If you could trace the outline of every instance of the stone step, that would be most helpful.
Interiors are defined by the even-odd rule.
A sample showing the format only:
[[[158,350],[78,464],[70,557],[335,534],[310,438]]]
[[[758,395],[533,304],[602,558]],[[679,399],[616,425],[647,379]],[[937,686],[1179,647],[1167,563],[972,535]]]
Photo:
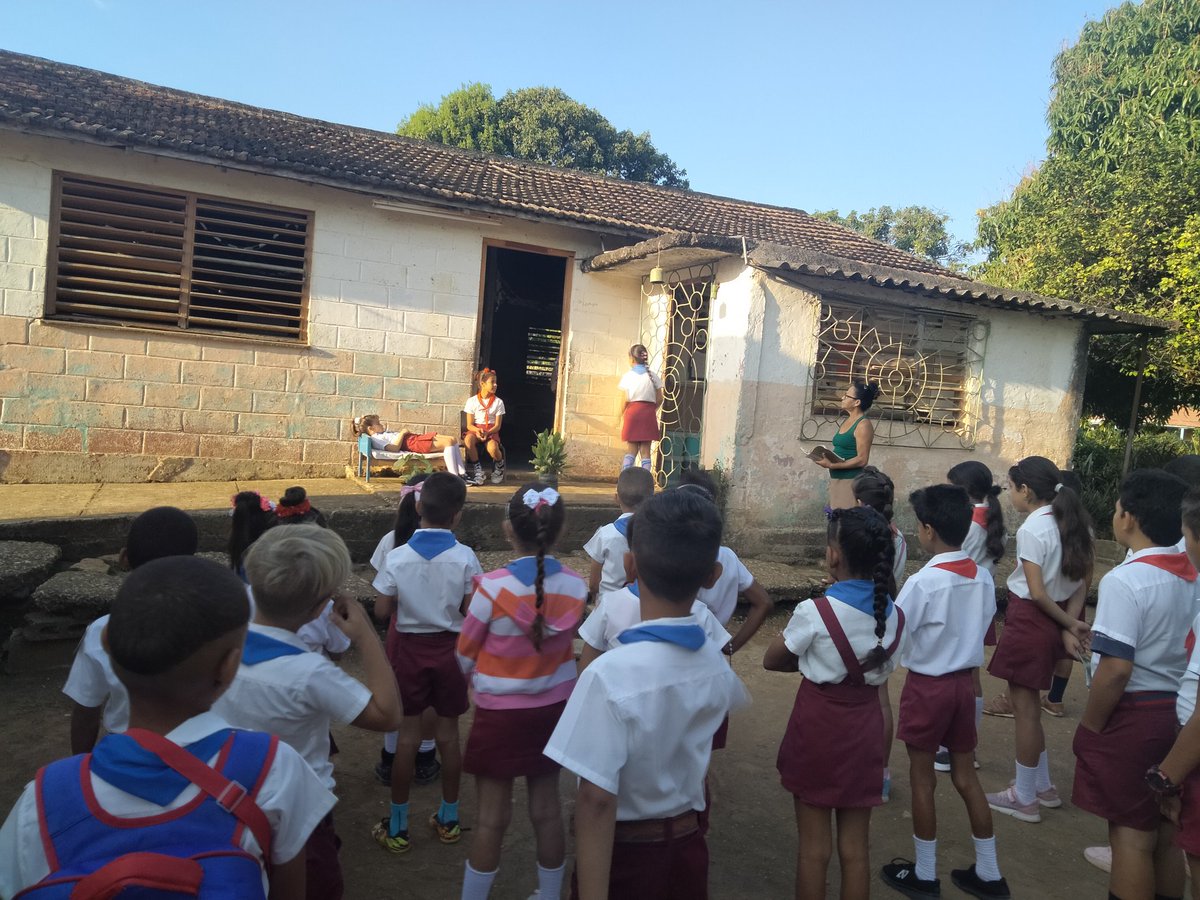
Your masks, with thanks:
[[[0,606],[21,604],[31,596],[36,587],[49,578],[62,556],[61,548],[55,542],[42,542],[1,540],[0,545]]]

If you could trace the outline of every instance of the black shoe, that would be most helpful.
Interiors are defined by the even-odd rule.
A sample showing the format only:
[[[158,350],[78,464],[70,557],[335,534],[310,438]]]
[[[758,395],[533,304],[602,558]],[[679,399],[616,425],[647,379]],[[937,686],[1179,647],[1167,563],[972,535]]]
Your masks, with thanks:
[[[380,754],[380,762],[375,765],[374,770],[374,774],[378,781],[385,785],[390,786],[392,765],[394,758],[394,754],[381,749]]]
[[[961,890],[973,896],[987,900],[1008,900],[1011,895],[1005,879],[985,881],[977,875],[975,866],[973,865],[966,869],[951,870],[952,883]]]
[[[418,754],[414,769],[414,782],[419,785],[426,785],[432,783],[438,779],[442,766],[435,756],[433,751],[430,751],[427,759]]]
[[[895,858],[891,863],[884,866],[881,870],[881,876],[885,883],[902,893],[911,898],[925,898],[940,897],[940,883],[939,879],[923,880],[918,878],[915,871],[915,865],[912,861],[901,858]]]

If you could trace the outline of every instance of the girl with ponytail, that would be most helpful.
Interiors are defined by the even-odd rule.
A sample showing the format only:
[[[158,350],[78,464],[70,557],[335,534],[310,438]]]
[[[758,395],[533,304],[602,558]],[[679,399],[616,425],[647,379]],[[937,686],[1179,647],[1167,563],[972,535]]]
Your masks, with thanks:
[[[499,867],[502,840],[511,814],[513,780],[526,777],[530,816],[537,845],[538,889],[542,897],[560,897],[564,871],[565,835],[558,793],[559,765],[543,753],[577,679],[573,643],[587,596],[587,582],[550,555],[566,521],[563,500],[555,489],[536,481],[519,488],[507,504],[503,532],[520,557],[502,568],[482,576],[470,601],[458,644],[459,664],[473,681],[476,709],[463,760],[464,771],[475,776],[478,801],[478,821],[465,870],[463,897],[486,897]]]
[[[634,344],[629,351],[630,370],[623,375],[618,385],[622,398],[620,417],[621,421],[621,440],[626,443],[626,452],[622,465],[622,471],[632,466],[640,453],[642,468],[651,470],[652,462],[650,455],[651,443],[659,439],[660,433],[656,411],[663,401],[663,386],[660,377],[648,367],[649,353],[643,344]]]
[[[828,864],[832,856],[831,817],[836,809],[843,897],[869,895],[868,840],[870,809],[882,802],[885,753],[879,691],[895,667],[894,657],[903,631],[903,616],[888,593],[892,577],[893,541],[886,519],[871,507],[830,510],[826,562],[834,583],[824,596],[798,604],[782,634],[770,645],[763,666],[771,671],[797,671],[804,674],[776,761],[783,786],[793,795],[799,835],[796,897],[824,898]]]
[[[995,565],[1005,554],[1007,539],[1002,511],[998,499],[1003,489],[993,483],[993,473],[981,462],[970,460],[954,465],[947,474],[947,482],[965,489],[973,505],[972,524],[961,548],[980,566],[994,575]]]
[[[1079,657],[1091,629],[1081,618],[1093,561],[1093,542],[1088,515],[1077,492],[1064,482],[1064,474],[1048,459],[1035,456],[1023,459],[1008,471],[1009,496],[1016,511],[1029,514],[1017,533],[1017,565],[1007,583],[1009,594],[1005,627],[988,669],[992,675],[1006,680],[1016,726],[1016,778],[1008,789],[987,796],[992,809],[1025,822],[1040,822],[1040,807],[1057,808],[1063,803],[1050,779],[1041,714],[1040,691],[1050,688],[1056,663],[1065,656]]]

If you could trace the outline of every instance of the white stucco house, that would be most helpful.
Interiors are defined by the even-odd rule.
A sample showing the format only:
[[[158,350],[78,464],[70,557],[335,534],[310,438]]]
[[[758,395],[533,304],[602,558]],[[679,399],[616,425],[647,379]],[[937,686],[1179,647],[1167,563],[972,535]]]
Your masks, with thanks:
[[[128,481],[342,474],[348,457],[352,416],[375,412],[393,424],[455,430],[475,367],[497,368],[508,412],[504,439],[515,457],[547,426],[564,432],[576,476],[613,477],[620,463],[616,387],[631,342],[646,342],[667,382],[659,478],[693,463],[721,467],[730,479],[729,514],[751,551],[807,520],[825,501],[825,473],[804,458],[804,448],[831,435],[836,400],[851,377],[874,377],[884,384],[873,461],[892,474],[901,490],[939,479],[961,457],[977,457],[995,469],[1033,452],[1066,462],[1078,423],[1087,337],[1098,332],[1160,331],[1157,320],[983,285],[799,211],[623,181],[479,154],[210,98],[22,55],[0,52],[0,481]]]

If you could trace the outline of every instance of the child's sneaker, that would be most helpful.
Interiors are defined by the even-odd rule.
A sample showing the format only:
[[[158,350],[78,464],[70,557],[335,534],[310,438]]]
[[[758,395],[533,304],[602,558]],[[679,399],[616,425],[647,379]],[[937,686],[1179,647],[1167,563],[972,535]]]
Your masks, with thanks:
[[[407,831],[401,831],[394,835],[389,834],[390,821],[388,817],[384,817],[372,830],[372,835],[379,845],[390,852],[396,854],[406,853],[410,848],[409,836]]]
[[[419,785],[431,784],[438,779],[442,768],[440,763],[436,758],[434,751],[428,751],[427,758],[423,758],[424,754],[418,753],[414,769],[414,782]]]
[[[1006,693],[1001,692],[985,704],[982,711],[984,715],[1007,718],[1014,718],[1015,714],[1010,701]]]
[[[1048,695],[1041,700],[1041,709],[1047,714],[1053,717],[1063,717],[1065,714],[1065,707],[1063,702],[1054,702],[1049,700]]]
[[[940,897],[940,883],[939,879],[923,880],[918,878],[915,871],[915,865],[912,861],[901,858],[895,858],[892,862],[884,866],[881,871],[882,880],[887,884],[910,898],[927,898]]]
[[[473,470],[468,479],[470,483],[476,486],[484,485],[485,481],[482,465],[479,461],[471,464]]]
[[[950,754],[948,750],[939,750],[935,756],[934,767],[935,771],[940,772],[947,773],[951,771]]]
[[[1036,796],[1038,804],[1042,807],[1051,809],[1060,808],[1063,804],[1055,786],[1051,785],[1048,789],[1037,792]],[[1015,788],[1015,780],[1010,780],[1009,789]]]
[[[964,892],[985,900],[1008,900],[1011,896],[1006,880],[1002,878],[995,880],[985,881],[978,876],[974,864],[967,869],[951,870],[951,878],[954,885]]]
[[[441,842],[445,844],[450,844],[457,843],[461,837],[461,829],[459,823],[456,821],[445,823],[441,822],[436,811],[430,816],[429,823]]]
[[[1110,873],[1112,865],[1112,847],[1107,846],[1095,846],[1084,848],[1083,855],[1086,861],[1106,873]]]
[[[990,793],[986,795],[989,806],[995,811],[1028,823],[1039,823],[1041,819],[1037,797],[1030,804],[1021,804],[1015,793],[1015,787],[1011,786],[1004,791],[997,793]]]
[[[505,459],[495,460],[493,471],[491,477],[491,483],[495,485],[502,484],[505,478],[506,464]]]

